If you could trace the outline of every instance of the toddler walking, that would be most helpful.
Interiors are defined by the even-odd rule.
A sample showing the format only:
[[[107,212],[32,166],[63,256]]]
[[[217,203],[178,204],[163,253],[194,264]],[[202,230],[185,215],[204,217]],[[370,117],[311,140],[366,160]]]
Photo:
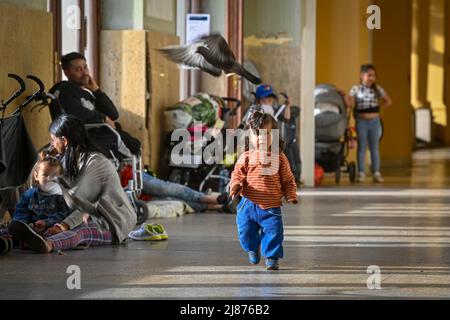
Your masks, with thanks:
[[[237,208],[237,215],[236,219],[240,243],[243,249],[248,253],[250,263],[257,265],[260,261],[261,255],[265,257],[266,270],[279,270],[279,259],[283,257],[283,225],[281,208],[283,196],[290,203],[297,203],[297,186],[287,158],[283,152],[283,142],[279,134],[276,120],[269,114],[256,111],[247,120],[247,132],[249,137],[245,152],[239,158],[232,174],[230,186],[230,197],[242,196]]]

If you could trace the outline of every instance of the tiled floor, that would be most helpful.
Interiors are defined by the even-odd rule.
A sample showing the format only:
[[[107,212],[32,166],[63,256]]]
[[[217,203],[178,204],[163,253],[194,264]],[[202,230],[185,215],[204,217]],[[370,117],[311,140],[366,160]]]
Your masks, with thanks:
[[[165,224],[170,236],[169,241],[152,243],[131,242],[119,247],[91,248],[85,251],[72,251],[62,255],[53,254],[45,256],[16,251],[7,256],[0,257],[0,298],[53,298],[58,299],[81,298],[175,298],[202,299],[209,298],[232,299],[261,298],[277,299],[324,298],[352,299],[358,298],[450,298],[450,149],[415,153],[413,169],[385,172],[386,183],[381,186],[368,182],[364,185],[352,185],[345,183],[339,187],[335,187],[330,177],[321,189],[305,189],[300,191],[301,203],[297,206],[287,206],[284,211],[285,233],[285,258],[281,262],[281,271],[268,273],[263,266],[250,266],[236,239],[235,215],[195,214],[180,218],[157,221]],[[66,284],[70,275],[66,272],[69,265],[78,265],[81,271],[81,290],[69,290]],[[373,269],[381,272],[372,275]]]

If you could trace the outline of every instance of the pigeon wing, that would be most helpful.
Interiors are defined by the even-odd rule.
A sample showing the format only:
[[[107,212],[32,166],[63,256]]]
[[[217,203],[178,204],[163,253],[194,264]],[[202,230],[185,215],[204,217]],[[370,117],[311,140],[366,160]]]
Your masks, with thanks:
[[[226,72],[235,64],[236,60],[235,56],[225,39],[219,34],[215,34],[207,36],[200,39],[204,46],[199,46],[197,52],[201,54],[207,62],[218,68],[222,69]]]
[[[222,70],[211,65],[201,54],[197,53],[197,49],[202,44],[195,44],[188,46],[176,46],[163,48],[157,50],[160,52],[172,61],[178,64],[198,68],[216,77],[221,75]]]
[[[251,82],[255,84],[260,84],[261,80],[257,77],[252,74],[240,65],[236,61],[234,54],[228,45],[226,41],[221,35],[217,34],[212,35],[203,37],[201,40],[205,45],[198,47],[197,52],[203,56],[207,62],[211,63],[215,67],[223,69],[227,73],[235,73],[243,77]]]

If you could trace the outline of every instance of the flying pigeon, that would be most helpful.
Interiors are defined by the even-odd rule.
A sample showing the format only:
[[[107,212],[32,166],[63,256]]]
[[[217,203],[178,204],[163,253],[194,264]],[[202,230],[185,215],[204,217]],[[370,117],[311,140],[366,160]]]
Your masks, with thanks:
[[[219,77],[223,71],[227,74],[237,74],[255,84],[260,84],[261,80],[246,70],[243,66],[236,62],[236,59],[232,51],[223,37],[219,34],[214,34],[202,37],[202,38],[190,45],[180,46],[173,46],[160,49],[158,50],[171,60],[179,64],[198,68],[216,77]]]

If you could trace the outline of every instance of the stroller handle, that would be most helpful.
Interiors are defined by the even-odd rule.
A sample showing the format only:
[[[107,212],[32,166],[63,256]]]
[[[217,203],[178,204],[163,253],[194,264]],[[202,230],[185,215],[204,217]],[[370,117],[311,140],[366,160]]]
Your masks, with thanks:
[[[27,78],[33,81],[38,84],[39,88],[38,90],[33,93],[18,107],[14,113],[15,114],[22,111],[22,110],[34,100],[38,99],[45,95],[45,87],[43,83],[40,79],[36,77],[31,75],[27,75]]]
[[[24,80],[19,76],[11,73],[7,76],[15,80],[19,83],[20,88],[15,91],[4,103],[0,104],[1,105],[1,109],[5,109],[10,103],[21,95],[26,90],[26,86]]]
[[[228,97],[224,97],[221,99],[228,102],[232,102],[236,103],[235,109],[239,108],[241,105],[241,101],[239,99],[235,98]]]
[[[45,86],[42,81],[38,78],[32,75],[27,75],[27,79],[29,79],[33,81],[38,84],[39,88],[40,93],[45,91]]]
[[[19,84],[20,85],[20,89],[17,91],[21,90],[22,92],[26,90],[26,86],[24,80],[19,76],[15,74],[10,73],[9,75],[8,73],[8,77],[15,79]]]
[[[222,97],[222,100],[229,102],[233,102],[236,104],[235,108],[232,109],[228,108],[224,109],[226,110],[225,113],[230,112],[229,115],[232,116],[236,115],[236,111],[240,108],[241,104],[241,102],[239,99],[230,97]]]

